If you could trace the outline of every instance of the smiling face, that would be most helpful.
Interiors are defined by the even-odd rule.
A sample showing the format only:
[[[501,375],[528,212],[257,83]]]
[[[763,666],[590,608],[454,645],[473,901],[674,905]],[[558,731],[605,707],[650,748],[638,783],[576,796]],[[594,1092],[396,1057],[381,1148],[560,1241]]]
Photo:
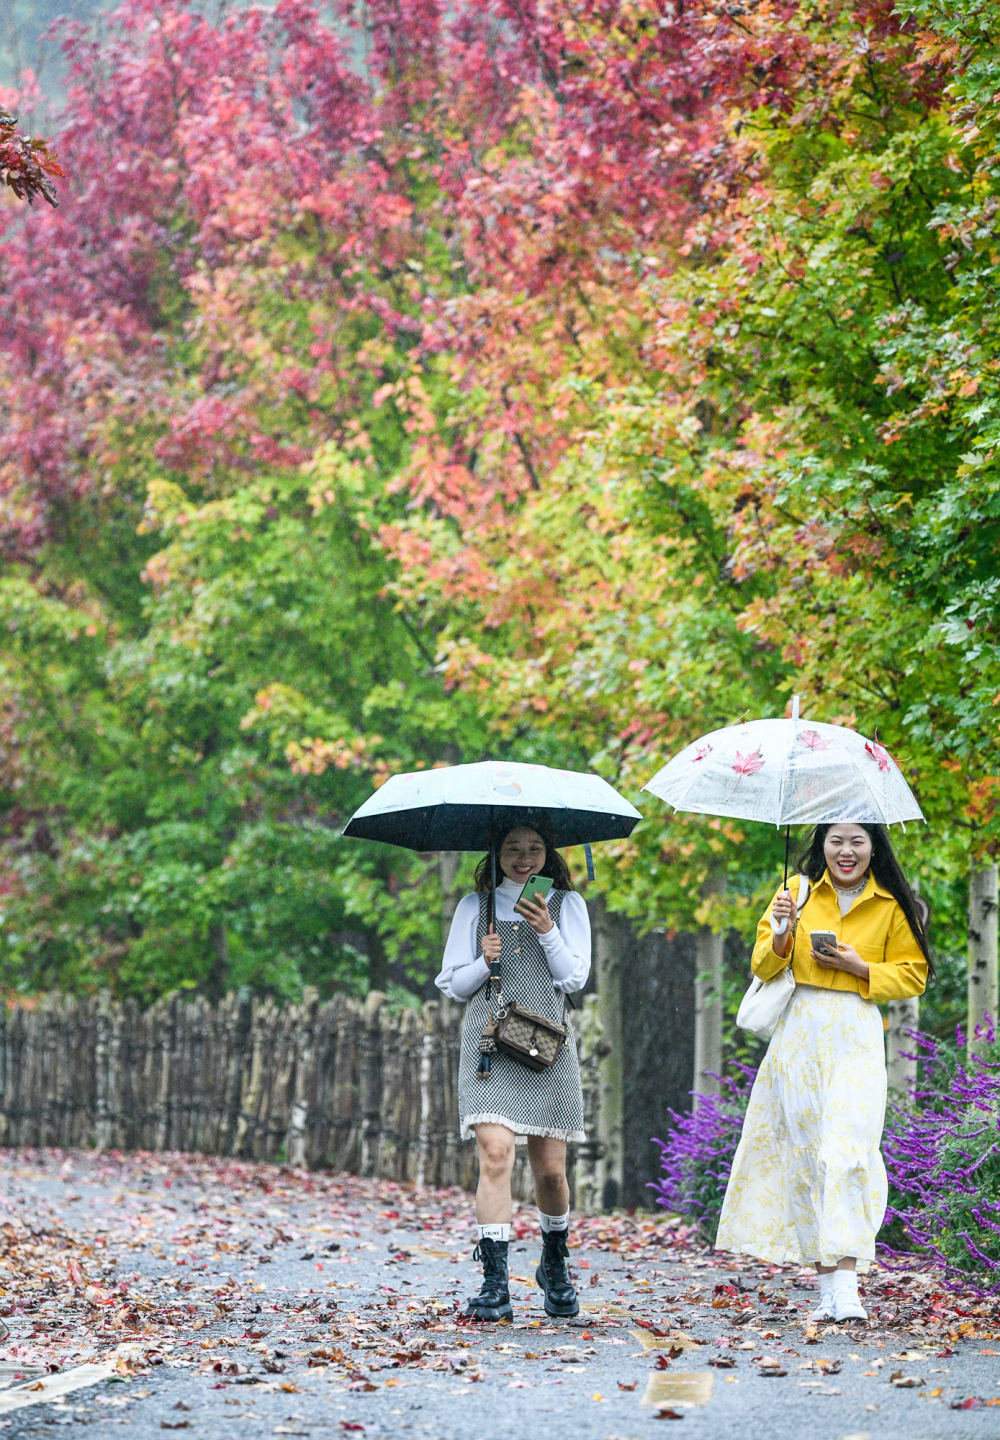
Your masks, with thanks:
[[[509,879],[523,884],[528,878],[541,870],[546,860],[546,845],[540,834],[529,826],[515,828],[504,837],[499,852],[499,861],[502,872]]]
[[[865,829],[858,824],[833,824],[824,839],[824,857],[834,884],[843,887],[855,887],[867,875],[872,855],[872,841]]]

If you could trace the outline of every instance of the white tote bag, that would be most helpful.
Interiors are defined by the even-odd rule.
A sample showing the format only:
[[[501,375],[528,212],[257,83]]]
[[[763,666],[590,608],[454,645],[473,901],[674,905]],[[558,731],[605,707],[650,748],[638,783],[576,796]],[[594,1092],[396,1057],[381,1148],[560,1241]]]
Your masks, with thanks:
[[[763,981],[755,976],[741,1002],[737,1015],[737,1026],[761,1038],[770,1039],[795,989],[795,982],[791,962],[769,981]],[[796,906],[799,914],[809,894],[809,878],[800,874]]]

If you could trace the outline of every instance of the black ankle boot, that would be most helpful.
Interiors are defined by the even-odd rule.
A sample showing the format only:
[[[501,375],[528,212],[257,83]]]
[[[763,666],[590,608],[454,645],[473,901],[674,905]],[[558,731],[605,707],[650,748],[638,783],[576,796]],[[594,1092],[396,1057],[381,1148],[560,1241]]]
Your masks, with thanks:
[[[465,1313],[469,1318],[485,1321],[511,1320],[513,1315],[508,1286],[508,1242],[484,1238],[478,1242],[472,1257],[482,1262],[484,1278],[480,1292],[469,1299]]]
[[[541,1261],[536,1271],[536,1281],[544,1291],[544,1307],[547,1314],[554,1317],[573,1317],[579,1312],[579,1304],[576,1292],[569,1278],[566,1264],[568,1253],[566,1230],[544,1232],[543,1237],[543,1248]]]

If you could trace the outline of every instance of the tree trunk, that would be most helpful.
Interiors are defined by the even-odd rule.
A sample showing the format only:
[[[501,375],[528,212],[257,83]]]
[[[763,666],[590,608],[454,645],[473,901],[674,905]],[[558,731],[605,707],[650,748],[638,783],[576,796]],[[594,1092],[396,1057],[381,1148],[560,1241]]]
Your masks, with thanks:
[[[696,932],[695,1029],[695,1044],[693,1088],[696,1105],[698,1095],[717,1095],[720,1091],[720,1082],[716,1077],[721,1072],[723,1056],[722,1041],[723,982],[725,937],[703,926]],[[723,876],[712,876],[706,881],[703,892],[706,897],[722,893],[725,882]]]
[[[597,1013],[592,1023],[601,1050],[598,1065],[598,1097],[599,1133],[588,1138],[594,1146],[593,1161],[596,1172],[592,1184],[600,1208],[613,1208],[621,1203],[624,1174],[624,1072],[622,996],[626,958],[630,952],[626,944],[626,923],[619,917],[609,914],[602,898],[590,906],[592,922],[592,950]]]
[[[215,1003],[221,1002],[227,992],[229,967],[227,939],[225,925],[221,922],[213,922],[209,928],[209,940],[212,951],[212,961],[206,987],[209,998]]]
[[[911,1093],[916,1080],[917,1066],[915,1043],[910,1032],[918,1027],[919,1019],[919,997],[914,996],[890,1001],[888,1008],[889,1020],[887,1035],[887,1071],[889,1092],[897,1098],[906,1099]]]
[[[456,886],[457,875],[461,858],[460,852],[446,851],[440,853],[438,858],[439,874],[442,892],[442,951],[447,941],[453,917],[461,896]]]
[[[388,962],[385,947],[381,937],[373,927],[367,932],[368,986],[369,992],[386,992],[388,985]]]
[[[887,1051],[887,1076],[889,1093],[899,1100],[907,1100],[912,1094],[917,1080],[918,1064],[912,1032],[919,1028],[920,996],[914,996],[888,1002]],[[914,879],[912,886],[918,912],[925,934],[929,934],[930,909],[926,901],[919,895],[919,881]]]
[[[970,1038],[987,1014],[996,1024],[998,1000],[998,868],[995,863],[978,866],[974,862],[970,872],[968,918],[968,1031]]]

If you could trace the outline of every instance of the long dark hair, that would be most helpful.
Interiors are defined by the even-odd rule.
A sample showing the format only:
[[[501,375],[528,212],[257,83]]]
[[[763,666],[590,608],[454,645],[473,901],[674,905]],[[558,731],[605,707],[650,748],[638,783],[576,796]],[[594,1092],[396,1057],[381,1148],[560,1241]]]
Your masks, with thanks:
[[[855,824],[866,832],[872,843],[870,869],[876,881],[891,893],[901,908],[917,943],[927,961],[931,975],[933,968],[928,943],[915,897],[893,851],[886,828],[882,825],[857,822],[833,822]],[[813,831],[809,846],[799,859],[799,870],[808,876],[812,883],[821,879],[827,866],[824,850],[825,839],[833,823],[816,825]]]
[[[478,864],[475,873],[475,890],[480,893],[488,893],[492,887],[491,860],[494,848],[498,857],[504,840],[515,829],[525,828],[535,831],[544,842],[546,848],[545,861],[537,873],[551,878],[556,889],[568,891],[575,889],[567,866],[563,858],[554,847],[551,836],[535,821],[527,819],[522,822],[508,826],[494,836],[491,842],[491,848]],[[499,860],[496,867],[499,871]]]

